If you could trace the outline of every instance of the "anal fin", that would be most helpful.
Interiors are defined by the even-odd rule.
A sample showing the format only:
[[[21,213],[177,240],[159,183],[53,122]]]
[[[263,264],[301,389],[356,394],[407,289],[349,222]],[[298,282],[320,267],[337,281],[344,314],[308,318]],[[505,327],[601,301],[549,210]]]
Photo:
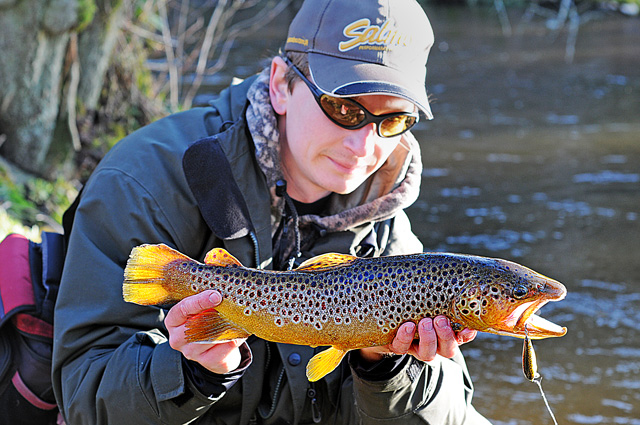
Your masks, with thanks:
[[[221,316],[217,310],[211,309],[189,318],[186,323],[185,335],[188,342],[201,342],[222,341],[231,340],[239,338],[247,338],[251,334],[241,327]]]
[[[309,381],[314,382],[319,380],[332,371],[338,366],[347,353],[347,352],[333,346],[328,349],[321,352],[313,356],[308,362],[306,370],[306,374]]]

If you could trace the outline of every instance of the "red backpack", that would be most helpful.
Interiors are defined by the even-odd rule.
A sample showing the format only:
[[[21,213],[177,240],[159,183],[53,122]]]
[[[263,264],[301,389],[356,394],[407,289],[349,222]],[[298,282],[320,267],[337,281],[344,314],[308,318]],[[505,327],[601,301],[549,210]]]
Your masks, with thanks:
[[[20,235],[14,234],[8,235],[0,244],[0,424],[55,424],[58,416],[58,409],[53,394],[51,380],[51,367],[53,328],[53,313],[65,252],[65,242],[62,234],[42,232],[42,243],[35,243]]]

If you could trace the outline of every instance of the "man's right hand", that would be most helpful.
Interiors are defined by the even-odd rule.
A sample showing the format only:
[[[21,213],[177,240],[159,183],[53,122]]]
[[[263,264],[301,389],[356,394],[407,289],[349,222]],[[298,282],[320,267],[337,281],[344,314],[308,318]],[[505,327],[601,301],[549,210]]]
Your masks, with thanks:
[[[246,340],[245,338],[228,341],[204,343],[198,342],[188,342],[185,337],[186,322],[191,317],[216,307],[222,302],[222,296],[218,291],[208,290],[184,299],[171,308],[165,318],[165,325],[169,333],[169,343],[172,348],[182,353],[187,359],[197,362],[210,371],[215,373],[222,374],[230,372],[238,368],[242,360],[239,348]]]

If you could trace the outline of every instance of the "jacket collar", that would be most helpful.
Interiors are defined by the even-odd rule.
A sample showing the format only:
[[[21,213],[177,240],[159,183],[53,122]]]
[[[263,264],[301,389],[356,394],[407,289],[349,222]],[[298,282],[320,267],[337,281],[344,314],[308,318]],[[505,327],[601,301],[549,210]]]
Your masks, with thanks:
[[[188,148],[183,157],[183,169],[190,188],[197,202],[202,215],[207,224],[220,239],[235,239],[243,237],[254,231],[248,208],[223,149],[219,142],[219,136],[215,135],[197,141]]]

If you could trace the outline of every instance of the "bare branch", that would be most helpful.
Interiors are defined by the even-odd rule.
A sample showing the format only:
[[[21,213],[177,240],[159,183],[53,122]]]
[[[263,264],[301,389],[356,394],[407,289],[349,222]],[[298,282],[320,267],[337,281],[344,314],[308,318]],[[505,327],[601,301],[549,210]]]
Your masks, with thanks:
[[[228,30],[226,40],[218,59],[214,65],[207,70],[207,74],[210,75],[214,74],[220,70],[225,64],[229,52],[235,39],[241,34],[255,31],[269,22],[285,9],[290,4],[292,0],[280,0],[274,7],[266,6],[262,10],[271,9],[265,14],[259,13],[250,18],[240,22],[234,25]]]
[[[170,95],[170,103],[172,111],[177,111],[179,104],[179,77],[172,45],[171,31],[168,19],[166,0],[161,0],[158,6],[159,11],[162,21],[162,32],[169,69]]]
[[[131,21],[127,20],[123,23],[122,28],[127,31],[141,38],[150,40],[159,44],[164,45],[165,41],[162,36],[147,30],[138,26],[134,24]]]
[[[70,75],[68,91],[66,100],[67,116],[67,122],[72,142],[73,148],[76,152],[80,151],[81,145],[76,116],[76,102],[80,76],[80,64],[78,56],[78,41],[76,33],[71,33],[69,46],[71,59]]]
[[[184,108],[190,107],[195,96],[201,85],[204,75],[211,75],[220,71],[225,65],[234,42],[237,37],[248,32],[252,32],[268,23],[286,8],[290,4],[292,0],[281,0],[274,6],[268,4],[259,12],[254,14],[253,17],[237,23],[226,31],[216,31],[216,45],[224,35],[225,41],[215,63],[204,70],[199,66],[196,71],[196,76],[183,101]],[[239,8],[245,8],[248,3],[252,3],[251,8],[260,2],[254,0],[253,2],[236,3],[234,8],[227,11],[231,16],[236,13]],[[200,57],[201,59],[205,53],[209,56],[208,52],[201,52]]]
[[[195,2],[191,0],[146,0],[142,6],[144,17],[141,26],[126,22],[125,29],[132,35],[156,43],[161,50],[162,61],[149,62],[148,66],[154,73],[153,89],[158,93],[167,93],[171,110],[185,109],[190,107],[206,76],[217,73],[226,65],[235,40],[264,26],[291,4],[293,0],[219,0],[215,2]],[[189,88],[183,95],[180,93],[184,76],[190,74],[194,76],[188,84]],[[237,22],[238,11],[245,11],[250,18]],[[207,8],[210,13],[203,13],[203,8]],[[211,14],[207,21],[202,17]],[[252,8],[258,10],[250,14]]]
[[[227,3],[227,0],[220,0],[216,6],[208,25],[200,52],[198,62],[196,68],[196,74],[191,86],[183,102],[185,108],[189,108],[192,104],[192,100],[201,84],[206,67],[206,63],[211,49],[214,38],[214,34],[218,26],[223,15],[224,9]]]
[[[190,0],[183,0],[181,3],[180,12],[178,22],[177,37],[176,56],[180,61],[179,69],[178,70],[180,75],[182,76],[182,71],[184,64],[183,60],[184,54],[184,48],[186,36],[187,20],[190,7]]]

